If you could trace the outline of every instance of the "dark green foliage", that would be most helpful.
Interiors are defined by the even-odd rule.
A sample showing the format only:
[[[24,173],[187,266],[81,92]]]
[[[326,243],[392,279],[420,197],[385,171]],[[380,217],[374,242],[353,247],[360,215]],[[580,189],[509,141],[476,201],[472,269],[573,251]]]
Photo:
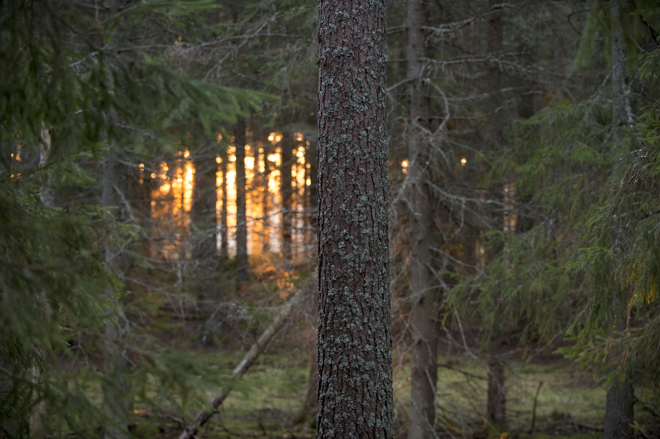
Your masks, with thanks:
[[[620,165],[622,175],[614,175],[598,211],[589,218],[587,239],[593,243],[591,247],[580,250],[575,266],[585,270],[590,276],[591,289],[595,294],[588,317],[583,325],[576,321],[573,334],[577,334],[574,348],[564,350],[566,354],[579,360],[583,363],[602,363],[611,359],[607,357],[612,351],[621,353],[616,357],[617,373],[621,373],[631,365],[636,369],[655,376],[660,358],[657,347],[660,340],[658,313],[658,288],[660,281],[660,190],[658,178],[660,174],[660,143],[658,139],[658,99],[647,107],[641,124],[632,128],[641,139],[641,145],[630,154],[629,164],[624,167]],[[659,84],[656,75],[660,51],[656,50],[645,57],[640,72],[650,90],[656,90]],[[610,324],[614,319],[614,305],[617,300],[623,300],[628,306],[627,330],[614,338]]]
[[[109,421],[98,399],[99,389],[109,378],[103,369],[104,327],[137,315],[147,325],[135,325],[122,355],[131,366],[132,387],[143,401],[158,408],[176,392],[184,403],[194,387],[217,387],[222,379],[217,370],[199,365],[191,358],[160,350],[148,327],[156,296],[132,301],[118,270],[106,264],[106,248],[122,249],[138,238],[137,228],[108,220],[95,193],[96,162],[113,148],[121,148],[126,156],[181,149],[181,142],[192,134],[214,139],[222,123],[234,123],[238,113],[257,109],[264,95],[195,79],[172,66],[178,50],[174,43],[196,16],[214,7],[210,2],[145,2],[99,9],[80,3],[11,0],[0,4],[0,331],[0,425],[4,436],[25,436],[29,417],[31,428],[58,436],[78,432],[88,437],[95,428]],[[52,191],[58,196],[58,207],[43,202],[45,193]],[[161,389],[154,397],[148,390],[150,385]]]

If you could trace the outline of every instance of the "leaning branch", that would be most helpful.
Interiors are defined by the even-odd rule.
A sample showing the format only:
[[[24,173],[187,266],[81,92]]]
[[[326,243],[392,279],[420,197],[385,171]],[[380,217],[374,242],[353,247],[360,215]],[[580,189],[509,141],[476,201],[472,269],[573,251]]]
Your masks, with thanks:
[[[286,302],[281,306],[275,318],[250,349],[239,364],[233,371],[232,378],[240,378],[246,373],[268,344],[282,327],[291,313],[300,305],[307,294],[312,289],[306,285],[301,288]],[[210,400],[210,410],[203,410],[198,412],[194,419],[179,436],[179,439],[190,439],[194,438],[199,428],[208,422],[233,389],[233,385],[229,384],[222,389],[221,393]],[[314,282],[313,278],[310,283]]]

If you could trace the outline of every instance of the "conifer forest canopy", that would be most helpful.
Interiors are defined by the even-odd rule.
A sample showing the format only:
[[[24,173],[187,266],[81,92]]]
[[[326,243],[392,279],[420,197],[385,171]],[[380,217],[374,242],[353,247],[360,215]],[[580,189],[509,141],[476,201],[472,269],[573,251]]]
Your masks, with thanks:
[[[0,438],[200,439],[205,438],[431,439],[660,438],[660,2],[648,0],[0,0]]]

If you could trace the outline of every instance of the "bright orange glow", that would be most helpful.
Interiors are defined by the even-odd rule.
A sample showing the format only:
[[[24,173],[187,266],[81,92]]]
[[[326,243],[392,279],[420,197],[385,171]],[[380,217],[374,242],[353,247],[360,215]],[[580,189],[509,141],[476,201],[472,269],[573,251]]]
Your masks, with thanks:
[[[464,157],[462,158],[461,159],[461,165],[464,166],[466,165],[467,161],[465,157]]]
[[[188,151],[184,151],[170,161],[157,164],[151,174],[155,184],[151,194],[151,217],[160,224],[152,230],[154,241],[173,242],[160,248],[153,247],[152,256],[176,259],[190,254],[190,214],[193,204],[193,194],[195,182],[195,168]],[[265,251],[279,253],[282,233],[280,226],[282,220],[281,205],[281,145],[263,147],[263,143],[255,142],[251,145],[245,145],[246,209],[248,232],[248,252],[252,255],[261,254]],[[235,254],[236,214],[236,147],[230,144],[227,149],[226,163],[216,155],[216,209],[219,232],[222,209],[227,211],[228,254]],[[292,208],[297,214],[293,216],[292,238],[294,249],[313,248],[310,241],[313,237],[310,231],[306,229],[304,205],[305,188],[311,185],[309,174],[310,165],[305,162],[305,147],[297,147],[292,149],[296,159],[291,168]],[[283,139],[281,133],[271,133],[273,144]],[[227,206],[223,206],[223,182],[227,188]],[[222,171],[220,164],[226,165],[226,176]],[[302,258],[305,252],[296,250]],[[221,240],[218,233],[218,245]]]

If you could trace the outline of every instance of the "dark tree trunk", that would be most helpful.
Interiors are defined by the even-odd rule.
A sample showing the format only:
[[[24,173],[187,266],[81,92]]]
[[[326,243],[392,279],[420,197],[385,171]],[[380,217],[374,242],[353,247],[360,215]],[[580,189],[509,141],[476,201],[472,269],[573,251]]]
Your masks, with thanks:
[[[216,179],[217,165],[215,159],[215,153],[202,149],[202,151],[195,151],[193,155],[193,162],[195,170],[193,193],[193,203],[191,211],[192,245],[192,258],[203,262],[203,266],[208,268],[216,266],[217,246],[216,226],[217,222],[216,211],[217,194],[216,185]]]
[[[293,156],[292,152],[293,146],[293,134],[289,126],[283,132],[280,145],[281,155],[280,180],[280,191],[282,210],[282,254],[285,260],[290,261],[292,257],[292,170]]]
[[[235,141],[236,157],[236,207],[237,211],[236,226],[236,272],[237,290],[248,280],[249,267],[248,264],[247,245],[246,193],[245,155],[246,135],[246,131],[245,120],[240,116],[236,125]]]
[[[318,229],[317,226],[318,219],[317,210],[317,192],[316,188],[317,170],[317,158],[316,143],[309,141],[309,145],[305,146],[305,204],[307,235],[309,238],[306,245],[313,246]],[[308,180],[310,184],[307,185]]]
[[[307,188],[308,192],[310,210],[309,214],[310,224],[315,237],[318,229],[318,212],[317,208],[318,202],[317,181],[318,177],[318,160],[317,145],[314,140],[307,148],[309,160],[306,157],[306,162],[310,164],[309,173],[310,184]]]
[[[319,266],[318,364],[319,368],[317,438],[392,438],[393,394],[392,390],[390,289],[388,219],[388,159],[386,125],[386,41],[384,0],[364,0],[357,3],[346,0],[319,0],[319,182]]]
[[[107,320],[104,333],[104,379],[102,386],[105,406],[111,424],[107,425],[105,431],[105,439],[123,439],[129,437],[127,429],[132,400],[127,377],[128,367],[122,354],[129,327],[123,314],[119,303],[115,303],[116,309],[114,318]],[[125,177],[118,160],[118,153],[115,149],[108,153],[103,163],[102,186],[102,204],[110,219],[119,222],[126,222],[128,214],[125,197]],[[126,273],[128,266],[128,259],[113,243],[109,241],[106,252],[106,259],[109,265],[122,275]],[[105,295],[109,298],[117,294],[114,289],[108,288]]]
[[[496,335],[491,337],[489,344],[489,353],[487,361],[488,368],[487,385],[487,410],[488,420],[500,426],[506,426],[506,414],[505,410],[506,404],[505,379],[505,365],[500,356],[500,345]]]
[[[225,145],[221,150],[220,156],[221,158],[221,166],[222,180],[221,184],[222,200],[222,207],[220,213],[220,257],[223,262],[228,259],[228,196],[227,192],[228,188],[227,182],[228,160],[228,155]]]
[[[615,128],[615,137],[619,139],[623,136],[619,128],[630,124],[630,104],[628,98],[629,81],[626,75],[626,48],[621,21],[622,9],[621,0],[612,0],[611,10],[612,30],[612,85],[614,94],[613,111],[613,124]],[[634,433],[631,425],[634,421],[634,394],[630,370],[626,370],[622,380],[617,380],[613,386],[608,389],[606,397],[606,406],[604,430],[604,439],[615,439],[633,437]],[[614,332],[626,331],[627,323],[627,304],[625,300],[615,301],[615,319]]]
[[[429,246],[429,239],[433,231],[433,219],[431,195],[427,182],[429,175],[429,153],[421,127],[423,123],[425,102],[422,75],[421,59],[424,55],[424,42],[422,30],[424,11],[422,0],[408,0],[407,21],[408,37],[407,58],[407,78],[409,82],[409,111],[410,125],[408,143],[409,164],[407,177],[410,200],[410,228],[411,250],[409,269],[411,292],[413,296],[411,328],[413,341],[413,363],[411,377],[411,396],[410,423],[408,435],[409,439],[429,439],[434,437],[435,413],[435,400],[437,376],[437,341],[436,332],[437,290],[433,285],[433,275],[430,270],[431,258]]]
[[[488,369],[487,419],[503,427],[506,426],[506,401],[504,365],[499,352],[500,347],[498,330],[494,325],[491,336],[488,360]],[[490,103],[488,152],[493,155],[497,154],[501,149],[503,141],[503,101],[501,88],[502,76],[498,63],[492,62],[489,72],[490,84],[489,83]],[[502,11],[498,11],[491,13],[488,25],[488,56],[493,57],[501,56],[503,47],[503,34]],[[503,212],[495,208],[486,215],[490,222],[489,229],[499,231],[503,231]],[[490,185],[489,197],[503,202],[503,193],[501,185]],[[494,259],[501,249],[493,247],[487,256],[489,260]],[[494,0],[489,0],[489,7],[492,8],[501,2]]]
[[[269,182],[271,170],[271,164],[270,166],[269,156],[272,152],[271,144],[266,144],[264,147],[264,170],[262,178],[264,189],[262,193],[262,197],[261,204],[262,202],[263,221],[262,219],[263,227],[263,244],[262,249],[264,253],[270,251],[270,232],[269,213],[270,205],[269,201],[270,197],[269,186]]]

